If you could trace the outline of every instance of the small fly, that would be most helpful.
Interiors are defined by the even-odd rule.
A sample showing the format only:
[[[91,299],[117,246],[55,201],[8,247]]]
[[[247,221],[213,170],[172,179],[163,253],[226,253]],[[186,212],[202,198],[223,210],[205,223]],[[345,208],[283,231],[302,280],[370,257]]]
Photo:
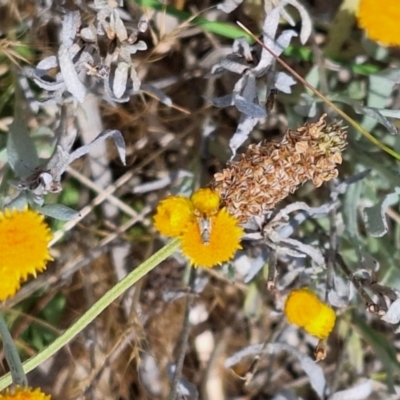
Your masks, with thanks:
[[[212,226],[210,218],[204,217],[198,217],[197,219],[199,226],[202,243],[206,245],[209,244],[210,240],[211,232],[211,226]]]

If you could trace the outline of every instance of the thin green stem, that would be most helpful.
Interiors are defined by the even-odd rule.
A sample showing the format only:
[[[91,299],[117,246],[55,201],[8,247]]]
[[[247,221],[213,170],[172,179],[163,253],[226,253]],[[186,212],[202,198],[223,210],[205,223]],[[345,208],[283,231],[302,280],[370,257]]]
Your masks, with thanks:
[[[178,239],[174,239],[144,262],[113,287],[88,310],[70,327],[59,337],[51,344],[36,355],[30,358],[23,363],[25,373],[30,372],[53,355],[69,342],[84,329],[103,311],[115,300],[128,289],[164,260],[174,253],[178,249],[180,242]],[[2,390],[11,384],[11,375],[7,374],[0,378],[0,390]]]
[[[0,313],[0,334],[2,339],[4,352],[6,360],[10,369],[10,373],[14,384],[20,386],[27,386],[28,382],[18,353],[11,335],[9,331],[5,321],[2,315]]]

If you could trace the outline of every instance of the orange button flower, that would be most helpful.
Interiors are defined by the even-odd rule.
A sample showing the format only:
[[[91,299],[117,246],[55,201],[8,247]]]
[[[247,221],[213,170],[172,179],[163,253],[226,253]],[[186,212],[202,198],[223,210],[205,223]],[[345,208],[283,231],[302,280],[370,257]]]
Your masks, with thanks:
[[[170,196],[160,202],[157,208],[157,212],[154,218],[154,222],[156,229],[166,236],[177,237],[181,235],[186,228],[189,222],[194,219],[194,209],[190,200],[182,196]]]
[[[359,6],[357,15],[359,26],[365,30],[368,37],[372,40],[377,41],[385,45],[392,46],[400,46],[400,5],[399,0],[386,0],[383,2],[376,0],[361,0]]]
[[[285,303],[284,312],[289,322],[305,329],[308,333],[321,339],[327,338],[334,326],[336,318],[334,310],[327,304],[321,301],[317,296],[317,295],[307,288],[303,288],[301,289],[293,290],[289,295]]]
[[[180,238],[182,251],[194,266],[210,267],[230,260],[237,250],[241,248],[240,241],[244,231],[238,224],[238,220],[232,216],[224,209],[220,209],[220,197],[216,192],[207,188],[196,190],[190,200],[181,196],[171,196],[162,201],[157,208],[155,218],[155,227],[164,235]]]
[[[220,198],[218,194],[214,191],[208,188],[199,189],[192,195],[191,200],[195,209],[200,213],[205,215],[209,217],[215,215],[218,211],[220,207]]]
[[[237,250],[241,249],[240,240],[243,235],[243,230],[238,225],[238,221],[227,212],[226,209],[221,209],[215,217],[210,217],[210,231],[209,240],[205,241],[199,225],[196,221],[189,224],[188,229],[182,237],[182,251],[189,259],[192,265],[211,268],[215,265],[228,261],[232,258]]]
[[[45,394],[39,389],[17,387],[13,390],[7,389],[5,393],[0,395],[0,400],[51,400],[50,396]]]
[[[45,222],[43,216],[34,211],[26,209],[22,211],[6,209],[4,212],[0,212],[0,301],[3,301],[9,297],[14,295],[20,287],[21,282],[26,280],[30,274],[35,277],[37,273],[44,270],[48,261],[53,260],[49,254],[48,245],[52,237],[51,231]]]

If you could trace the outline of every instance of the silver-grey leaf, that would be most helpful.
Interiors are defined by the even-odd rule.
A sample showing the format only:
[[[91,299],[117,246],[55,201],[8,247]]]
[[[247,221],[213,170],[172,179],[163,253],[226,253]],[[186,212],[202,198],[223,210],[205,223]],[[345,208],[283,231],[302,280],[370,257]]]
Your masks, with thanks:
[[[95,9],[97,9],[99,10],[103,8],[109,7],[108,2],[107,0],[94,0],[94,5]]]
[[[352,388],[337,392],[330,397],[330,400],[364,400],[369,398],[372,393],[372,382],[369,378],[368,380],[359,385]]]
[[[385,197],[382,201],[375,205],[364,209],[364,218],[369,234],[375,237],[380,237],[384,236],[387,232],[388,228],[387,223],[385,212],[388,207],[395,204],[399,201],[400,188],[395,188],[395,192],[387,195]]]
[[[251,102],[246,99],[242,96],[241,96],[237,94],[234,97],[234,103],[237,109],[244,114],[250,117],[255,118],[265,118],[267,115],[265,109],[258,105],[253,102]]]
[[[36,85],[45,90],[52,92],[56,92],[62,90],[64,90],[66,84],[62,81],[50,81],[43,79],[37,74],[35,70],[34,70],[30,68],[26,68],[25,70],[27,74],[28,77],[32,79],[35,83]],[[40,70],[36,70],[39,72],[40,72]]]
[[[240,37],[235,39],[233,43],[232,48],[233,53],[236,53],[243,57],[248,61],[252,60],[253,59],[250,45],[245,37]]]
[[[309,14],[306,8],[297,0],[286,0],[286,2],[290,4],[297,9],[300,15],[302,23],[300,35],[300,40],[303,45],[306,43],[311,34],[312,30],[312,22]]]
[[[376,120],[380,123],[387,128],[387,129],[391,134],[396,135],[398,134],[398,131],[395,125],[391,122],[381,113],[379,109],[372,107],[367,107],[362,106],[358,107],[353,107],[356,112],[360,114],[363,114],[372,118]]]
[[[224,363],[225,368],[230,368],[237,364],[244,358],[249,356],[253,356],[262,353],[262,354],[269,353],[269,349],[268,348],[264,348],[264,344],[255,344],[248,346],[238,351],[232,355],[227,358],[226,359]]]
[[[125,142],[122,135],[120,131],[116,130],[105,130],[98,135],[93,141],[86,145],[82,146],[70,154],[68,161],[68,165],[77,159],[88,153],[93,147],[102,142],[110,137],[113,138],[115,144],[117,148],[117,151],[121,160],[124,165],[125,163],[125,157],[126,151],[125,146]]]
[[[127,31],[122,20],[121,19],[116,9],[114,9],[110,17],[110,24],[112,28],[115,32],[120,42],[123,42],[127,40],[128,36]]]
[[[113,83],[113,91],[116,98],[120,99],[126,91],[126,87],[128,78],[128,74],[130,66],[131,65],[125,62],[119,62],[115,72]]]
[[[148,27],[148,18],[144,13],[140,18],[137,25],[138,30],[143,33],[147,31]]]
[[[310,384],[314,390],[321,399],[324,399],[329,392],[324,374],[322,368],[313,360],[307,355],[301,352],[295,347],[282,343],[271,343],[266,346],[262,344],[251,345],[237,352],[226,359],[224,365],[226,368],[230,368],[240,362],[244,357],[253,356],[261,354],[278,354],[283,351],[285,351],[294,356],[298,359],[302,368],[309,378]]]
[[[25,192],[21,192],[18,196],[6,205],[5,208],[13,209],[22,210],[28,205],[28,202],[27,197]]]
[[[71,47],[75,39],[78,27],[80,26],[81,22],[80,11],[66,11],[63,17],[62,22],[61,36],[60,40],[62,45],[63,45],[68,49]]]
[[[58,66],[58,62],[56,56],[50,56],[48,57],[47,57],[42,60],[37,64],[36,69],[47,71]]]
[[[291,87],[297,83],[295,79],[291,76],[284,72],[278,72],[275,76],[275,87],[280,91],[284,93],[290,94],[292,92]]]
[[[347,306],[351,295],[350,290],[350,286],[349,282],[338,275],[334,272],[334,278],[333,282],[335,287],[331,289],[328,294],[328,299],[330,304],[336,307],[342,308]]]
[[[243,1],[244,0],[224,0],[224,1],[220,3],[217,5],[217,9],[218,9],[226,13],[230,13],[236,9]]]
[[[222,96],[220,97],[206,98],[211,104],[215,106],[220,108],[224,108],[230,106],[232,106],[234,103],[232,94],[227,94],[229,95]]]
[[[225,69],[225,70],[233,72],[237,74],[242,74],[247,70],[249,70],[249,66],[242,64],[237,61],[227,58],[224,59],[219,62],[219,66]]]
[[[141,82],[139,78],[136,70],[132,64],[131,66],[130,73],[130,77],[132,81],[132,90],[134,94],[138,92],[140,92],[139,91],[141,87]]]
[[[8,161],[12,169],[19,178],[25,178],[29,176],[39,164],[39,160],[34,142],[30,136],[23,118],[20,114],[21,111],[16,111],[13,122],[9,127],[7,146]],[[16,107],[20,107],[17,104]]]
[[[68,90],[81,104],[84,100],[86,95],[86,89],[82,82],[80,81],[71,58],[68,50],[66,46],[60,44],[58,55],[61,73],[63,77],[65,84],[67,92]]]
[[[152,85],[146,83],[145,85],[144,82],[141,86],[141,90],[145,92],[149,92],[156,96],[160,102],[161,102],[166,105],[166,106],[171,107],[173,103],[171,99],[171,98],[166,95],[159,89]]]
[[[292,37],[296,37],[297,33],[293,30],[286,30],[282,32],[282,33],[276,41],[271,40],[267,40],[268,44],[264,44],[277,56],[280,56],[284,50],[288,47],[291,41]],[[257,76],[262,74],[273,62],[274,58],[270,52],[263,48],[260,63],[252,70]]]
[[[247,139],[250,134],[257,123],[259,118],[252,118],[242,114],[238,124],[237,129],[235,133],[230,140],[229,145],[232,151],[231,160],[235,156],[238,149]]]
[[[299,361],[302,368],[306,374],[309,378],[311,386],[319,397],[324,400],[329,391],[325,377],[322,368],[312,359],[307,355],[301,352],[296,348],[292,346],[282,343],[275,343],[270,345],[272,348],[272,352],[276,354],[282,351],[286,351],[291,354],[295,356]]]
[[[121,103],[128,102],[130,98],[128,95],[126,95],[118,99],[119,98],[115,97],[113,92],[111,88],[109,83],[110,79],[104,79],[104,87],[105,97],[109,99],[110,101],[115,102]]]
[[[396,324],[400,322],[400,299],[397,299],[390,305],[388,310],[385,315],[381,318],[382,320],[391,324]]]
[[[96,30],[92,24],[88,25],[90,26],[84,28],[80,31],[80,35],[83,40],[87,42],[94,42],[96,39]]]
[[[141,40],[136,43],[131,45],[127,45],[126,47],[130,54],[134,54],[138,51],[143,51],[147,50],[147,43]]]
[[[64,205],[60,204],[50,204],[42,206],[38,211],[42,214],[62,221],[68,221],[75,218],[79,216],[79,212],[72,209]]]

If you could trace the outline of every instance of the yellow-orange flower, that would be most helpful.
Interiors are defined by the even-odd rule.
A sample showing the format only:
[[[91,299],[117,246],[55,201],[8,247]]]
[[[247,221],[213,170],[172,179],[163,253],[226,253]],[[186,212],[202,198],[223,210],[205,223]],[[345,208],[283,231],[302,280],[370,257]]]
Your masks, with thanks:
[[[189,222],[194,219],[194,211],[193,206],[190,200],[182,196],[170,196],[161,201],[157,208],[154,218],[154,223],[157,230],[164,235],[172,237],[179,237],[186,228]]]
[[[0,214],[0,302],[15,294],[20,287],[21,282],[27,279],[30,274],[36,277],[36,273],[44,270],[48,261],[53,260],[49,254],[48,245],[52,237],[51,231],[45,222],[43,216],[34,211],[26,209],[21,211],[7,209]]]
[[[285,303],[284,312],[289,322],[305,329],[308,333],[321,339],[325,339],[329,335],[333,328],[335,323],[336,317],[334,310],[327,304],[321,301],[317,296],[317,295],[307,288],[303,288],[301,289],[293,290],[289,295]]]
[[[215,215],[218,211],[220,206],[220,198],[217,192],[209,188],[200,188],[192,195],[191,200],[195,209],[201,214],[205,215],[208,217]]]
[[[375,0],[361,0],[359,6],[357,15],[359,26],[365,30],[368,37],[373,40],[389,46],[400,46],[400,5],[398,0],[386,0],[382,2]]]
[[[240,241],[244,230],[238,225],[239,221],[228,213],[226,209],[220,209],[220,197],[214,190],[207,188],[196,190],[190,199],[180,196],[171,196],[160,202],[154,219],[156,228],[165,235],[180,238],[182,251],[194,266],[210,267],[230,260],[237,250],[241,248]]]
[[[182,251],[189,259],[194,266],[199,266],[211,268],[216,265],[230,260],[234,255],[237,250],[241,248],[240,244],[240,240],[243,235],[243,230],[238,225],[238,220],[230,215],[225,209],[221,209],[216,216],[210,217],[210,234],[208,243],[205,243],[202,237],[202,233],[199,225],[197,221],[193,221],[188,225],[187,229],[181,238],[182,242]]]
[[[15,390],[11,390],[7,389],[5,393],[0,395],[0,400],[51,400],[50,396],[45,394],[39,389],[17,387]]]

